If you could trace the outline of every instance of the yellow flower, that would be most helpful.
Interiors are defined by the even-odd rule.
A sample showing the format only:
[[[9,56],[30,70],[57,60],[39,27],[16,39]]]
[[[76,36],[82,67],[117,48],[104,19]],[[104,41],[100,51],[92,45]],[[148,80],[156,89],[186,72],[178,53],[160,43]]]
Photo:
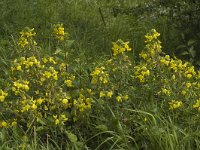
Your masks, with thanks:
[[[146,53],[142,52],[138,55],[145,60],[148,56]]]
[[[55,26],[54,24],[53,34],[55,37],[57,39],[61,41],[63,41],[66,36],[68,39],[69,33],[65,33],[65,28],[64,30],[63,24],[56,24]]]
[[[125,95],[124,98],[124,100],[128,100],[129,96],[127,95]]]
[[[163,94],[168,95],[170,95],[170,91],[168,89],[164,88],[161,89],[161,90]]]
[[[112,91],[108,91],[107,93],[107,97],[111,98],[113,94],[113,92]]]
[[[53,57],[49,57],[49,62],[54,63],[52,64],[56,64],[56,62]],[[52,69],[53,69],[53,68],[52,67]]]
[[[0,101],[3,102],[5,98],[6,97],[1,95],[0,97]]]
[[[44,110],[47,111],[48,109],[48,108],[45,104],[44,106]]]
[[[28,45],[30,46],[34,46],[37,45],[36,41],[32,38],[37,34],[34,32],[34,28],[32,29],[26,27],[23,31],[20,32],[20,37],[18,43],[18,45],[22,47],[23,48]]]
[[[109,74],[105,71],[105,67],[101,66],[103,67],[97,67],[93,70],[95,71],[92,71],[90,75],[92,76],[91,84],[92,83],[93,84],[97,84],[99,80],[99,83],[107,84],[109,79]]]
[[[47,61],[49,60],[45,57],[41,59],[43,60],[42,61],[45,63],[49,62]]]
[[[124,42],[124,47],[127,51],[131,51],[132,50],[129,46],[129,44],[128,46],[129,42]]]
[[[199,112],[200,110],[200,99],[197,99],[195,105],[194,103],[193,108],[198,110]]]
[[[99,97],[101,98],[106,96],[105,92],[104,91],[100,91]]]
[[[122,102],[122,97],[121,96],[117,96],[116,99],[118,102]]]
[[[24,88],[27,92],[29,90],[29,86],[28,85],[24,85]]]
[[[15,121],[14,120],[11,124],[12,127],[16,125],[18,123]]]
[[[186,90],[182,90],[181,94],[184,95],[187,93]]]
[[[187,88],[189,88],[193,85],[192,84],[188,82],[185,84]]]
[[[60,123],[59,119],[56,119],[55,122],[56,125]]]
[[[66,83],[67,87],[73,87],[72,82],[72,80],[65,80],[65,85]]]
[[[4,98],[9,94],[0,89],[0,102],[2,102],[6,99]]]
[[[26,38],[22,37],[20,37],[19,40],[18,45],[22,47],[23,48],[30,43],[28,41]]]
[[[22,69],[20,65],[15,68],[19,71],[23,70]]]
[[[122,54],[126,51],[130,51],[133,50],[129,47],[128,43],[129,45],[129,42],[123,42],[123,41],[119,39],[117,42],[112,42],[113,46],[112,48],[113,52],[113,56],[117,56],[118,54]]]
[[[57,119],[57,115],[53,115],[53,117],[55,120],[55,125],[58,125],[60,122],[58,118]]]
[[[63,121],[67,121],[68,119],[65,114],[61,114],[61,118]]]
[[[7,122],[3,121],[2,120],[1,126],[3,127],[7,127],[8,126]]]
[[[186,77],[190,79],[191,77],[192,79],[192,74],[187,74]]]
[[[37,105],[33,104],[31,105],[33,106],[31,106],[33,110],[37,109]]]
[[[24,112],[29,110],[30,109],[30,105],[26,104],[26,105],[22,107],[21,112]]]
[[[63,99],[62,102],[63,104],[67,104],[68,103],[68,99]]]
[[[170,110],[176,109],[182,106],[183,105],[182,101],[172,100],[173,101],[169,102],[169,110]]]
[[[39,105],[43,103],[42,102],[45,100],[41,98],[37,99],[36,101]]]
[[[105,77],[103,80],[104,85],[105,84],[109,83],[108,82],[108,81]]]

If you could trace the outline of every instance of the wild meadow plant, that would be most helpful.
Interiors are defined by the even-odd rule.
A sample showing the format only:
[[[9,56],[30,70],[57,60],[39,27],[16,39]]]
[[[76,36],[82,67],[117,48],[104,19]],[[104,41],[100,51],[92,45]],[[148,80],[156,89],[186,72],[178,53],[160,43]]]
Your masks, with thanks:
[[[200,82],[200,71],[197,70],[189,63],[162,53],[161,41],[157,38],[161,35],[154,29],[145,35],[145,48],[139,55],[141,61],[135,61],[128,53],[133,50],[129,46],[129,41],[118,40],[112,43],[112,54],[109,58],[105,58],[103,62],[95,62],[90,70],[83,72],[77,72],[73,67],[73,62],[67,64],[67,57],[63,60],[55,53],[43,56],[40,49],[35,40],[36,32],[30,28],[25,28],[20,34],[18,44],[20,57],[14,60],[10,68],[6,84],[1,86],[0,93],[1,112],[0,119],[0,125],[2,132],[18,130],[18,136],[27,137],[31,140],[19,142],[18,146],[25,149],[30,143],[33,140],[37,143],[39,141],[48,145],[49,142],[56,147],[72,149],[133,149],[149,148],[153,150],[158,143],[158,149],[175,149],[180,148],[184,149],[188,148],[192,149],[199,148],[199,141],[191,141],[198,136],[191,133],[198,131],[200,104],[199,96]],[[55,24],[52,30],[52,36],[56,45],[60,45],[65,44],[69,38],[69,33],[66,32],[63,24]],[[33,139],[30,135],[34,135]],[[51,143],[48,139],[52,139]]]

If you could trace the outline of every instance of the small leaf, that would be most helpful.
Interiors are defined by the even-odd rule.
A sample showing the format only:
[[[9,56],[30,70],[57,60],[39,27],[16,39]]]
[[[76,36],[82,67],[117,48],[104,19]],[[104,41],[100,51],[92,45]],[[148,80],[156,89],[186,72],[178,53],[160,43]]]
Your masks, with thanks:
[[[43,118],[37,118],[37,122],[38,122],[43,125],[46,125],[46,120]]]
[[[189,55],[189,52],[185,51],[184,51],[179,55],[184,55],[182,56],[186,55]]]
[[[182,32],[181,36],[184,41],[185,37],[185,36]]]
[[[54,55],[58,54],[64,50],[61,50],[63,49],[57,48],[54,54],[56,54]]]
[[[21,138],[24,134],[22,129],[17,125],[13,127],[12,130],[12,132],[15,134],[13,134],[15,138]]]
[[[76,143],[78,139],[76,135],[69,131],[65,131],[66,134],[69,139],[72,143]]]
[[[196,40],[189,40],[187,44],[189,46],[194,45],[192,44],[196,43]]]
[[[180,45],[175,49],[179,50],[178,49],[186,48],[186,46],[184,45]]]
[[[74,40],[68,40],[66,41],[66,45],[69,49],[71,47],[74,42]]]
[[[108,131],[108,129],[106,125],[99,125],[94,128],[96,128],[102,131]]]
[[[195,51],[193,46],[188,50],[192,57],[194,58],[196,55],[196,51]]]
[[[83,142],[79,142],[79,140],[76,144],[77,148],[82,149],[84,145],[84,143]]]
[[[37,133],[39,130],[39,132],[44,130],[45,128],[42,126],[40,126],[36,128]]]
[[[4,133],[0,132],[0,139],[1,143],[4,143],[5,141],[5,137]]]

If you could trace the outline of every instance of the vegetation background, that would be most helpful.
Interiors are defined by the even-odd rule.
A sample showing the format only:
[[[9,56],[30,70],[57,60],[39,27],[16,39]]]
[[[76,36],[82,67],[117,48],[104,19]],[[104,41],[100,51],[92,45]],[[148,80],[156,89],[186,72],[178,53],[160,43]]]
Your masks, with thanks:
[[[96,64],[100,65],[108,58],[112,56],[112,42],[122,39],[124,41],[130,41],[129,46],[134,50],[128,54],[131,60],[136,64],[140,64],[140,60],[139,54],[144,50],[145,44],[145,34],[154,28],[160,33],[160,40],[162,43],[162,55],[168,54],[171,57],[176,57],[184,61],[190,62],[198,70],[200,63],[200,2],[197,0],[15,0],[0,0],[0,69],[1,73],[0,77],[0,88],[3,88],[11,65],[14,59],[21,57],[18,44],[19,32],[26,27],[34,28],[37,33],[36,40],[41,49],[40,53],[44,56],[50,56],[57,52],[61,49],[67,51],[68,58],[67,62],[73,62],[72,67],[79,76],[83,75],[84,81],[92,79],[89,75]],[[180,113],[176,114],[175,112],[171,115],[162,110],[166,109],[157,104],[154,92],[146,94],[145,91],[153,91],[159,86],[160,82],[152,86],[150,90],[145,86],[137,89],[132,89],[140,93],[131,96],[133,100],[121,106],[115,105],[101,109],[96,106],[96,111],[93,116],[90,112],[91,117],[87,117],[75,125],[70,125],[64,137],[56,128],[52,129],[50,138],[37,135],[37,132],[32,132],[21,136],[22,131],[12,131],[12,129],[0,129],[0,148],[5,149],[107,149],[200,149],[200,135],[197,121],[199,117],[199,113],[193,119],[194,124],[186,124],[192,120],[181,119],[176,122],[181,115]],[[52,29],[56,23],[64,23],[65,30],[70,34],[69,39],[67,44],[61,45],[53,41]],[[68,142],[64,144],[60,141],[66,138]],[[9,137],[8,135],[20,134],[20,136]],[[128,109],[121,114],[125,115],[120,115],[121,109]],[[183,118],[190,118],[188,114],[184,114]],[[180,125],[181,120],[185,121],[184,126]],[[148,132],[144,131],[148,125]],[[144,99],[141,103],[137,101]],[[128,118],[123,118],[126,114]],[[112,120],[110,125],[108,120]],[[122,119],[130,120],[127,122]],[[144,93],[140,91],[144,90]]]

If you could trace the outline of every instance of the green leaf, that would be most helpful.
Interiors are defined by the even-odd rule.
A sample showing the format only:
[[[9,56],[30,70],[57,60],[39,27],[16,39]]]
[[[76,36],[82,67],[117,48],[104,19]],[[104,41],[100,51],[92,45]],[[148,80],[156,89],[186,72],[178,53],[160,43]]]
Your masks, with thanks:
[[[0,142],[3,143],[5,142],[5,134],[2,132],[0,132]]]
[[[64,50],[61,50],[63,49],[57,48],[54,54],[56,54],[54,55],[58,54]]]
[[[72,143],[76,143],[78,139],[76,135],[69,131],[65,131],[66,134],[69,139]]]
[[[187,45],[190,46],[194,44],[195,42],[196,44],[196,40],[192,40],[192,39],[188,41]]]
[[[196,51],[195,51],[193,46],[188,50],[192,57],[194,58],[196,55]]]
[[[36,132],[41,131],[43,131],[45,128],[42,126],[40,126],[36,128]]]
[[[40,124],[45,125],[46,125],[46,120],[43,118],[37,118],[37,120]]]
[[[12,132],[15,134],[13,134],[15,138],[21,138],[24,134],[23,130],[17,125],[16,125],[12,128]]]
[[[66,47],[70,48],[74,42],[74,40],[67,40],[66,43]]]
[[[180,45],[175,49],[179,50],[178,49],[186,48],[186,46],[184,45]]]
[[[96,128],[102,131],[108,131],[108,129],[106,125],[98,125],[94,128]]]
[[[185,55],[189,55],[189,52],[185,51],[184,51],[181,53],[179,54],[184,56]]]

